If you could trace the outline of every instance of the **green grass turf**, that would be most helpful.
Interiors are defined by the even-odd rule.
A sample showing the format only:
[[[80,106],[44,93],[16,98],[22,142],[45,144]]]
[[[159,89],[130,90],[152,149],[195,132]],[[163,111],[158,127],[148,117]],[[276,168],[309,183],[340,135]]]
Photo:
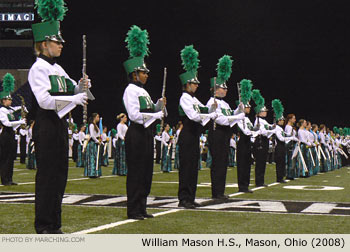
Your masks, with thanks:
[[[103,225],[124,220],[126,219],[126,213],[125,209],[121,208],[95,207],[91,207],[71,206],[63,205],[62,210],[62,230],[66,233],[70,233],[91,228],[97,226]],[[28,234],[35,233],[34,224],[34,205],[28,204],[1,204],[0,213],[0,233],[4,234],[8,233],[17,234]],[[153,214],[162,211],[157,209],[149,209],[148,212]]]
[[[350,233],[350,217],[334,216],[321,216],[259,213],[195,211],[184,210],[179,212],[157,217],[151,220],[140,221],[123,225],[116,228],[101,231],[100,233]],[[348,182],[350,178],[350,168],[344,166],[342,169],[311,177],[298,179],[285,184],[281,184],[255,191],[253,194],[242,194],[234,197],[245,199],[287,200],[333,202],[350,202],[350,187]],[[70,160],[69,179],[83,179],[83,180],[68,181],[66,190],[66,194],[99,194],[126,195],[126,176],[112,176],[113,160],[109,166],[102,168],[104,177],[96,179],[85,179],[82,168],[76,168],[74,163]],[[73,206],[65,205],[63,209],[63,232],[73,232],[122,220],[126,218],[126,208],[120,208]],[[34,206],[29,204],[0,204],[0,233],[33,233]],[[177,196],[178,184],[178,172],[162,173],[159,165],[155,165],[152,188],[150,196]],[[25,169],[25,165],[15,162],[14,181],[20,183],[35,182],[35,171]],[[293,190],[282,188],[286,185],[341,186],[345,190],[335,191],[317,191]],[[0,187],[1,192],[29,192],[34,193],[35,185],[31,183],[26,185]],[[270,184],[276,181],[275,165],[267,165],[265,177],[265,183]],[[199,173],[198,184],[210,183],[210,170],[204,167]],[[211,186],[203,187],[199,186],[197,190],[197,198],[211,198]],[[237,167],[228,169],[227,184],[237,183]],[[231,194],[237,192],[237,188],[227,187],[225,194]],[[254,166],[252,166],[251,180],[252,188],[254,188]],[[154,210],[150,209],[150,213],[164,210]],[[280,223],[274,226],[270,223]]]

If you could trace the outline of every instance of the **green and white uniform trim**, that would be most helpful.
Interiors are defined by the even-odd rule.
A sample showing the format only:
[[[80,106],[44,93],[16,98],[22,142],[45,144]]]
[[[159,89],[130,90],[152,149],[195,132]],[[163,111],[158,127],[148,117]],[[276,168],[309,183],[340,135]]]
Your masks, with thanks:
[[[239,108],[235,109],[237,110],[232,110],[229,105],[228,103],[221,99],[216,99],[218,106],[215,112],[216,112],[218,116],[215,121],[218,124],[224,126],[228,126],[233,127],[238,121],[243,119],[244,117],[244,113],[239,110]],[[214,105],[214,99],[212,96],[207,103],[206,105],[209,109],[210,108]]]
[[[123,98],[123,102],[130,120],[134,122],[139,124],[143,124],[146,128],[154,122],[158,118],[155,118],[155,113],[161,111],[164,103],[159,100],[155,105],[148,92],[143,88],[136,85],[137,84],[130,83],[127,87],[124,92]],[[166,108],[165,110],[165,116],[167,113]]]
[[[210,115],[207,113],[209,112],[208,108],[204,105],[196,98],[185,92],[181,95],[179,109],[180,116],[187,116],[190,120],[201,123],[204,127],[210,120]]]
[[[61,118],[69,112],[77,106],[73,102],[73,95],[82,92],[82,90],[73,79],[71,79],[61,66],[56,63],[55,64],[51,64],[42,58],[38,57],[36,61],[31,68],[29,72],[28,79],[29,83],[39,105],[42,109],[49,110],[54,110],[58,115]],[[88,97],[93,100],[94,98],[88,90]]]

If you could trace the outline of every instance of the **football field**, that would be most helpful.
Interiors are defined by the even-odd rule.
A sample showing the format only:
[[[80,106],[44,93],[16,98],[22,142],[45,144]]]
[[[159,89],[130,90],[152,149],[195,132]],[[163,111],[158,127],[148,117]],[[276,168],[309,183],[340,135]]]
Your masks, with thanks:
[[[199,173],[196,202],[202,203],[202,207],[191,210],[178,207],[177,193],[178,187],[178,172],[162,173],[158,164],[154,166],[152,189],[148,201],[148,212],[154,214],[156,218],[143,220],[127,220],[126,215],[126,177],[112,175],[113,159],[107,167],[102,167],[102,177],[95,179],[90,179],[83,176],[83,168],[76,168],[74,163],[70,161],[69,175],[62,210],[62,231],[66,233],[87,234],[124,234],[128,233],[143,234],[198,234],[202,233],[227,234],[333,234],[350,234],[350,167],[346,167],[307,178],[299,178],[284,184],[276,183],[276,173],[274,164],[267,165],[265,183],[269,187],[254,187],[254,165],[252,168],[250,189],[255,192],[251,194],[239,193],[237,185],[237,172],[236,167],[228,169],[226,190],[226,194],[231,198],[227,201],[211,200],[210,173],[209,168],[203,168]],[[34,226],[34,209],[35,171],[27,169],[16,160],[13,180],[20,184],[16,186],[0,186],[0,234],[25,234],[35,233]]]

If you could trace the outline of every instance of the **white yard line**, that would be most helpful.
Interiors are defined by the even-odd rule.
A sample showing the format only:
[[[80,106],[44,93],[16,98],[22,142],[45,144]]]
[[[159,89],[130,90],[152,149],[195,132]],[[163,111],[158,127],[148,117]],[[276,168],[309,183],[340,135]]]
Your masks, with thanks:
[[[266,187],[260,186],[262,187],[256,187],[250,190],[255,191],[262,189],[273,186],[280,184],[281,183],[276,182],[271,184],[270,184]],[[227,196],[232,197],[244,194],[244,192],[238,192],[236,193],[230,194]]]
[[[125,220],[108,224],[99,226],[97,227],[84,230],[72,233],[73,234],[87,234],[97,232],[103,230],[113,228],[122,225],[130,223],[140,221],[138,220],[132,219],[128,219],[126,220]],[[168,214],[174,213],[183,210],[181,209],[173,209],[171,210],[165,211],[154,214],[152,215],[155,217]]]

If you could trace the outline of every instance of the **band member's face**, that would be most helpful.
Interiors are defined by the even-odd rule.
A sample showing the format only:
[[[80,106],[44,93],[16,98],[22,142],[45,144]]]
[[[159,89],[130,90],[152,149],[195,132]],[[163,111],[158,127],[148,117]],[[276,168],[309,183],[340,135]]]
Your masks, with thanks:
[[[307,125],[307,122],[305,120],[302,125],[305,129]]]
[[[61,54],[63,46],[63,44],[59,42],[53,41],[45,41],[44,43],[43,41],[44,55],[46,51],[48,55],[45,56],[54,57],[59,57]]]
[[[249,107],[245,107],[244,110],[245,114],[249,114],[251,110],[251,108]]]
[[[219,87],[220,88],[217,88],[216,92],[216,96],[223,98],[224,97],[227,95],[227,89]]]
[[[291,118],[291,122],[294,124],[296,121],[296,117],[294,116]]]
[[[193,93],[195,93],[198,88],[198,84],[196,83],[189,83],[188,85],[187,83],[188,91],[189,91]]]
[[[11,106],[12,102],[12,99],[3,99],[2,101],[3,105],[7,107],[10,106]]]
[[[260,112],[259,115],[261,117],[266,117],[267,116],[267,112],[265,110],[264,112]]]
[[[278,125],[283,125],[284,124],[284,120],[279,120],[278,123]]]
[[[99,115],[97,115],[94,120],[95,123],[99,122],[100,118]]]
[[[166,125],[165,130],[168,131],[169,131],[170,127],[169,125]]]
[[[147,72],[143,72],[139,71],[138,74],[139,80],[144,86],[146,83],[148,78],[148,74]]]
[[[125,115],[122,119],[122,120],[125,124],[127,121],[127,116]]]

